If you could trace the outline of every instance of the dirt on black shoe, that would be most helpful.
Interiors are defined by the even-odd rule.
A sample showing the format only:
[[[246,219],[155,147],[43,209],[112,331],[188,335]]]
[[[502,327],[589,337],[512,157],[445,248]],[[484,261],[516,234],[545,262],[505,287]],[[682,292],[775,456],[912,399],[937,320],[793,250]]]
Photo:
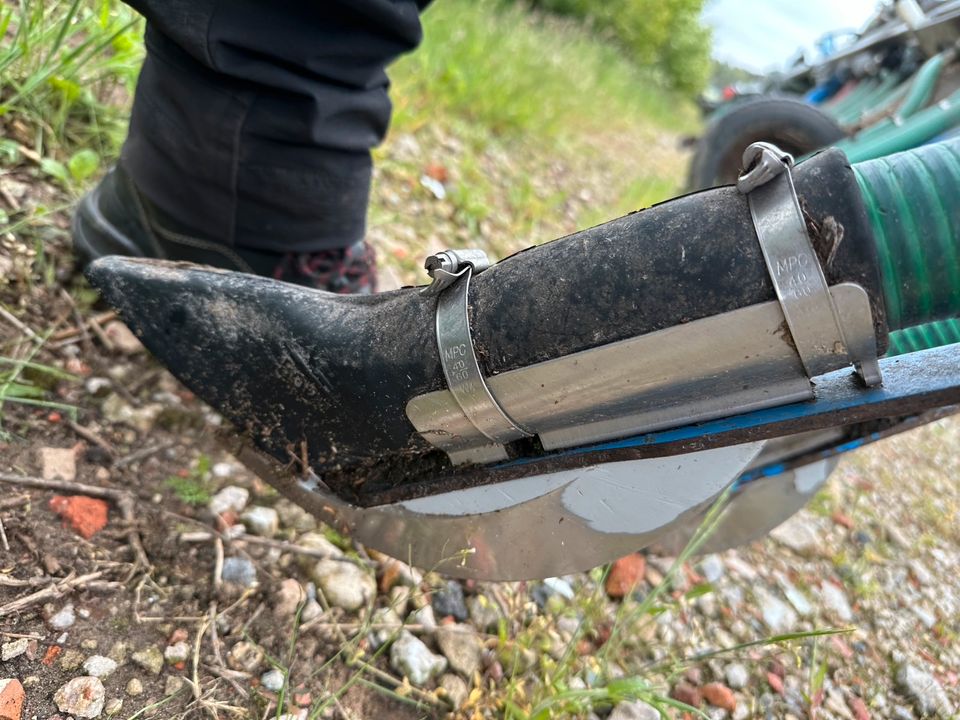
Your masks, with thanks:
[[[178,260],[269,277],[296,284],[337,293],[369,294],[376,291],[376,263],[374,249],[363,239],[346,248],[336,248],[304,253],[278,253],[234,247],[200,236],[181,226],[154,206],[140,193],[127,173],[118,165],[109,171],[96,187],[81,199],[73,218],[72,227],[73,242],[79,266],[84,268],[95,259],[110,255]]]

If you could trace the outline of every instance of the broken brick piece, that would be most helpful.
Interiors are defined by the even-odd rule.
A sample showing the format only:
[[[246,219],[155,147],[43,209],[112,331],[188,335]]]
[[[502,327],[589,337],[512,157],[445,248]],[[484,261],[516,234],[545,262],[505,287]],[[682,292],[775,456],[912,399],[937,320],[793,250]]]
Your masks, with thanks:
[[[62,647],[58,645],[52,645],[47,649],[41,662],[47,666],[52,666],[62,651]]]
[[[85,539],[89,539],[107,525],[108,511],[108,504],[105,500],[83,496],[62,496],[58,495],[51,498],[49,505],[51,510],[62,517],[65,523]]]
[[[605,588],[609,596],[613,598],[620,598],[624,597],[634,590],[644,577],[646,568],[646,558],[637,552],[619,559],[613,563],[606,580]]]
[[[0,720],[21,720],[22,713],[25,697],[24,690],[19,680],[15,679],[0,679]]]

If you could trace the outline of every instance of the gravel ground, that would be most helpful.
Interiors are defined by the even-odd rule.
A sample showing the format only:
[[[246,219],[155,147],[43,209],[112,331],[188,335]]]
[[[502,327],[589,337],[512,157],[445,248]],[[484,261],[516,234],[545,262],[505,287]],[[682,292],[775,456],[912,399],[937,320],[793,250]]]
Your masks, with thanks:
[[[69,278],[63,215],[47,224],[0,240],[6,284],[0,297],[20,322],[0,321],[0,345],[9,356],[30,348],[29,332],[54,331],[36,360],[63,368],[80,379],[50,383],[53,396],[82,410],[74,424],[66,412],[7,405],[0,445],[0,472],[16,481],[0,484],[0,717],[240,717],[259,718],[502,717],[519,717],[547,698],[581,698],[606,687],[596,708],[558,710],[556,717],[656,718],[652,705],[671,697],[702,709],[710,718],[951,718],[960,710],[960,483],[960,421],[948,419],[863,449],[847,458],[811,506],[765,540],[748,547],[698,559],[671,573],[672,558],[637,554],[615,564],[609,578],[600,570],[541,582],[494,584],[452,581],[371,552],[319,525],[240,466],[213,437],[219,419],[148,358],[134,339],[97,308],[73,308],[62,289],[82,298],[83,288]],[[432,131],[392,140],[380,165],[371,233],[394,285],[419,281],[422,255],[450,243],[481,242],[499,255],[573,229],[597,206],[613,206],[624,189],[620,171],[650,138],[598,138],[576,161],[521,157],[505,147],[473,148],[452,136]],[[18,202],[58,199],[27,170],[0,180]],[[470,208],[457,184],[476,169],[490,181],[484,213]],[[680,180],[668,138],[653,138],[648,164]],[[533,177],[525,199],[508,198],[521,177]],[[38,262],[33,239],[45,241],[48,253]],[[537,199],[544,212],[517,216]]]

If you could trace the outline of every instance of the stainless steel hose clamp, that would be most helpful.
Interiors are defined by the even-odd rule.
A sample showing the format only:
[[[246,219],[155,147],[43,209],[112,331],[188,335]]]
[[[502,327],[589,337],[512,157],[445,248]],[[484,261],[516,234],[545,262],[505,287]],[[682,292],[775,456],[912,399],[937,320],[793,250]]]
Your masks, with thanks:
[[[494,445],[483,458],[505,459],[507,455],[503,445],[512,441],[533,435],[510,418],[498,402],[485,381],[477,357],[470,328],[468,305],[470,281],[474,273],[480,273],[492,264],[481,249],[447,250],[428,257],[424,266],[434,282],[422,291],[424,295],[438,295],[436,315],[436,335],[440,361],[449,390],[469,422]]]
[[[869,339],[863,337],[862,327],[856,338],[845,338],[845,327],[830,291],[820,263],[809,237],[792,178],[793,157],[773,144],[753,143],[743,153],[742,162],[745,169],[738,179],[737,189],[746,196],[764,259],[793,341],[808,377],[814,377],[835,368],[839,356],[845,356],[853,364],[864,383],[869,386],[880,384],[881,378],[871,326]]]

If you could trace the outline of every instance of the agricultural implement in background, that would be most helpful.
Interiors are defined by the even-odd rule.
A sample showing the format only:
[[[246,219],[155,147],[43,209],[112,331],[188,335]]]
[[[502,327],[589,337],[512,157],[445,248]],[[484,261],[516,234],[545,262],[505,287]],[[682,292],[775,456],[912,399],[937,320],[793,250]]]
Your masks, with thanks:
[[[688,177],[688,187],[692,190],[734,182],[743,150],[754,141],[772,142],[798,158],[828,146],[842,148],[852,163],[873,159],[951,137],[960,125],[960,65],[957,60],[957,46],[960,35],[960,1],[930,3],[926,13],[912,0],[899,0],[891,6],[884,5],[859,38],[815,65],[802,64],[785,75],[772,76],[763,93],[740,96],[715,108],[695,149]]]
[[[763,142],[746,148],[737,184],[689,195],[525,251],[492,265],[480,251],[449,250],[426,260],[432,284],[365,297],[334,295],[247,275],[161,261],[107,257],[92,264],[87,275],[160,361],[233,424],[235,454],[295,502],[366,544],[415,564],[460,576],[493,579],[532,578],[585,569],[654,543],[679,544],[724,487],[738,485],[713,547],[750,540],[786,518],[821,484],[840,453],[956,411],[960,402],[960,346],[950,334],[960,307],[960,143],[959,139],[851,166],[843,152],[829,149],[797,165],[782,150]]]

